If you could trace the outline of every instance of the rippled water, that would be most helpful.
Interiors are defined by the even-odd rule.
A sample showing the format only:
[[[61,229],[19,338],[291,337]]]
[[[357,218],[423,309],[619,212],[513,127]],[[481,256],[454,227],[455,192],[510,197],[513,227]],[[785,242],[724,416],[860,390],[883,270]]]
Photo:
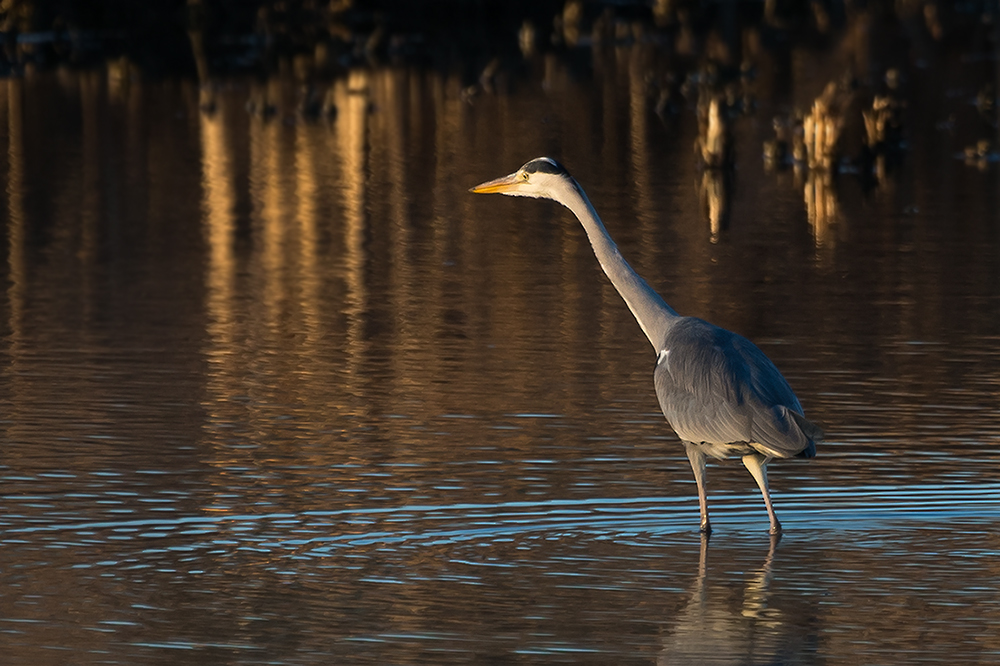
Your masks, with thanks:
[[[691,157],[693,119],[660,120],[652,113],[627,49],[589,82],[551,62],[544,89],[525,80],[503,94],[464,100],[457,79],[388,67],[353,74],[335,88],[339,117],[312,124],[283,111],[270,121],[246,114],[245,99],[261,92],[257,83],[234,81],[215,88],[216,111],[202,111],[196,84],[141,82],[116,87],[98,73],[37,75],[0,85],[5,211],[0,471],[0,631],[4,652],[17,663],[637,663],[994,663],[1000,656],[1000,412],[1000,262],[995,165],[978,172],[954,157],[962,139],[934,129],[942,115],[972,113],[959,94],[945,107],[912,112],[914,144],[901,169],[869,191],[845,175],[819,218],[793,175],[756,168],[769,107],[738,125],[739,167],[729,189],[730,221],[714,232],[702,202],[706,186]],[[738,464],[710,466],[710,499],[716,535],[701,543],[693,478],[681,448],[659,413],[651,383],[653,359],[638,328],[597,267],[580,227],[553,203],[467,195],[466,188],[547,152],[561,158],[584,185],[629,259],[681,313],[699,315],[751,337],[778,363],[828,437],[816,460],[775,462],[770,480],[786,536],[773,545],[755,484]],[[270,94],[290,96],[294,85],[277,82]],[[799,81],[793,96],[815,94]]]

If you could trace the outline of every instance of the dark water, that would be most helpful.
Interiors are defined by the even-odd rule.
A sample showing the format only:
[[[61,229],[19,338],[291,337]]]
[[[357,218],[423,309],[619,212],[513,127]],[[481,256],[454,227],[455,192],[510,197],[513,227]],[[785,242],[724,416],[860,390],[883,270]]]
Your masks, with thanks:
[[[500,94],[464,98],[457,78],[402,68],[360,70],[335,85],[336,121],[305,122],[281,103],[296,94],[293,82],[228,81],[216,87],[214,112],[203,111],[196,82],[119,81],[100,72],[38,74],[0,84],[4,213],[0,425],[0,644],[10,663],[733,664],[994,663],[1000,658],[1000,229],[997,165],[968,166],[956,155],[982,131],[971,103],[979,70],[965,62],[943,62],[923,74],[949,94],[914,96],[908,121],[911,145],[900,168],[867,187],[848,173],[825,185],[759,166],[772,114],[819,94],[818,64],[802,55],[789,80],[762,91],[760,111],[736,125],[737,168],[731,182],[715,183],[696,168],[692,114],[662,120],[652,113],[639,47],[620,50],[585,78],[555,59]],[[579,225],[554,203],[468,195],[467,189],[543,153],[561,158],[588,191],[626,257],[681,313],[701,316],[753,338],[780,366],[828,438],[816,460],[775,462],[769,475],[785,538],[772,545],[757,488],[738,463],[709,467],[715,533],[707,547],[700,541],[694,483],[683,451],[658,411],[651,380],[654,358],[635,322],[601,273]],[[271,120],[246,113],[246,99],[267,94],[280,103]],[[728,220],[712,229],[712,209],[727,206]]]

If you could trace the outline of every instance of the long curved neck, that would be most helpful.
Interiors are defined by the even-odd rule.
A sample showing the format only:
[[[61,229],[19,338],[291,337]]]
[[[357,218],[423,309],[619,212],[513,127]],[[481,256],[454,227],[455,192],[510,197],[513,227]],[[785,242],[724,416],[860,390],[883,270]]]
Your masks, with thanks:
[[[679,316],[625,260],[584,192],[577,184],[558,201],[572,211],[585,229],[595,254],[604,271],[629,308],[656,352],[661,350],[667,332]]]

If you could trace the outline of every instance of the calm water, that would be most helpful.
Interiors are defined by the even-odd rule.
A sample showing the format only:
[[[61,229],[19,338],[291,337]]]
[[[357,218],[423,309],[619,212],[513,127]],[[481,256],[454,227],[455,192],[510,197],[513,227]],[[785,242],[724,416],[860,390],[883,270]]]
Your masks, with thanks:
[[[819,63],[803,53],[780,82],[761,77],[760,111],[735,125],[737,168],[731,182],[714,182],[695,166],[693,112],[663,121],[653,114],[641,49],[621,49],[583,74],[554,59],[491,93],[464,100],[459,79],[388,66],[357,71],[335,84],[336,121],[304,122],[293,114],[294,82],[225,81],[200,96],[197,82],[124,81],[97,73],[59,72],[0,82],[0,169],[5,180],[0,407],[0,641],[10,663],[719,664],[996,663],[1000,656],[1000,226],[997,165],[971,168],[955,155],[986,131],[971,103],[981,69],[965,62],[941,62],[925,73],[929,92],[911,97],[908,150],[901,168],[866,188],[850,173],[825,185],[762,169],[760,155],[774,113],[807,103],[823,86]],[[709,467],[715,537],[701,544],[693,479],[682,449],[660,415],[652,387],[652,350],[597,265],[578,223],[554,203],[468,195],[467,189],[543,153],[559,157],[580,180],[633,265],[682,313],[699,315],[751,337],[777,362],[828,439],[815,460],[774,463],[770,481],[786,534],[775,547],[755,484],[738,463]],[[270,121],[246,113],[247,98],[274,99],[279,111]],[[730,210],[725,224],[710,219],[720,205]]]

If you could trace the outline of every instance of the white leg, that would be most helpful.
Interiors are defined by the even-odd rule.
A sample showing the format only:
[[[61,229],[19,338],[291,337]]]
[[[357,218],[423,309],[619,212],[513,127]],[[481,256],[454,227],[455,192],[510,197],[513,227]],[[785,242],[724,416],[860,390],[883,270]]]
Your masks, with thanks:
[[[770,521],[770,533],[776,535],[781,533],[781,527],[774,511],[769,493],[766,471],[766,465],[772,457],[757,453],[742,456],[742,460],[745,466],[755,480],[762,493],[765,505],[767,509]]]
[[[701,518],[700,531],[705,534],[711,534],[711,529],[708,512],[705,475],[706,467],[706,457],[704,453],[692,443],[684,442],[686,452],[694,474],[698,493]]]

